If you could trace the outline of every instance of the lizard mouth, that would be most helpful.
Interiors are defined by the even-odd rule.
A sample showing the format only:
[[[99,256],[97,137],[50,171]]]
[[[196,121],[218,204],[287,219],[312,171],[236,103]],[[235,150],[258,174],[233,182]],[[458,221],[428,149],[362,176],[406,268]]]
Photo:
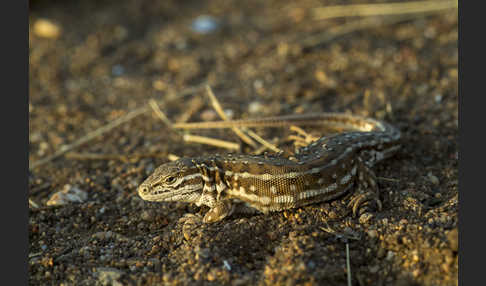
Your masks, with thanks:
[[[138,189],[138,193],[140,197],[144,200],[151,201],[184,201],[184,198],[189,197],[191,193],[197,192],[201,185],[189,185],[184,188],[180,188],[176,190],[170,189],[159,188],[153,189],[150,188],[146,185],[142,184]]]

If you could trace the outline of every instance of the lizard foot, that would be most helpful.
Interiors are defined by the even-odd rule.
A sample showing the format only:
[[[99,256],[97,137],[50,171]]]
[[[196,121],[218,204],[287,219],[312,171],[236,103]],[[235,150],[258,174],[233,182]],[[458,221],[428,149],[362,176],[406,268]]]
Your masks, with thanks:
[[[224,200],[222,201],[218,201],[205,215],[203,219],[204,224],[205,223],[210,223],[217,222],[221,220],[230,215],[234,210],[233,206],[229,200]]]
[[[348,205],[349,208],[352,208],[353,215],[356,217],[357,215],[362,213],[367,210],[368,206],[369,206],[369,202],[373,201],[376,203],[378,210],[382,211],[381,210],[382,208],[382,203],[377,193],[373,191],[370,191],[366,192],[360,192],[354,195],[349,202]]]

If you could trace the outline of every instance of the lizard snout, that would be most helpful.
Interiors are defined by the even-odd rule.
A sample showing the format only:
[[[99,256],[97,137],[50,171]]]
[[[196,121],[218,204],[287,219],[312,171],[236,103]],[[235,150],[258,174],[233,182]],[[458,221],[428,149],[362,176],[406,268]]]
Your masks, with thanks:
[[[138,187],[138,193],[142,198],[147,195],[149,194],[150,188],[145,184],[143,184]]]

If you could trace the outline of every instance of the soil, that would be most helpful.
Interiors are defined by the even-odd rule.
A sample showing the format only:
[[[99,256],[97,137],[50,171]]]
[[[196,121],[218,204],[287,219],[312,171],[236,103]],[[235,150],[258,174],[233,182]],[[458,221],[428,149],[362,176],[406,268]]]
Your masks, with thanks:
[[[137,116],[52,160],[31,169],[29,176],[29,285],[347,285],[346,249],[348,245],[352,285],[458,285],[458,25],[457,10],[406,18],[336,18],[317,21],[311,16],[315,8],[323,5],[321,1],[40,1],[30,1],[29,140],[29,164],[34,163],[66,148],[87,134],[137,110],[146,110]],[[147,104],[153,98],[173,122],[218,120],[205,94],[205,84],[210,85],[226,111],[233,119],[313,112],[348,112],[385,120],[403,131],[403,147],[398,154],[375,167],[383,208],[353,218],[346,206],[346,198],[267,215],[235,215],[213,224],[183,224],[184,214],[204,215],[208,208],[181,203],[156,203],[143,201],[136,193],[136,188],[158,165],[169,161],[169,155],[186,156],[228,152],[220,148],[181,141],[179,134],[168,129]],[[281,147],[291,150],[290,129],[255,129],[258,134]],[[64,189],[74,189],[86,194],[88,198],[58,206],[46,205],[52,195]],[[191,132],[241,143],[238,137],[228,129]],[[208,31],[197,31],[196,19],[215,25]],[[367,3],[362,1],[335,1],[325,5]],[[319,128],[304,128],[313,135],[319,135]],[[240,153],[252,152],[252,148],[243,144]],[[214,21],[201,19],[200,15],[211,15]],[[41,25],[43,19],[51,25]]]

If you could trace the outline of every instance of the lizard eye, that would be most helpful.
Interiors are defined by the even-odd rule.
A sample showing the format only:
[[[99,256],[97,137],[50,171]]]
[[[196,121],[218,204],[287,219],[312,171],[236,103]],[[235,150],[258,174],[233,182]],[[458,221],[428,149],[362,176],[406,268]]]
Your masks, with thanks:
[[[165,183],[171,184],[175,182],[176,180],[177,179],[173,176],[169,176],[171,177],[168,177],[165,179]]]

